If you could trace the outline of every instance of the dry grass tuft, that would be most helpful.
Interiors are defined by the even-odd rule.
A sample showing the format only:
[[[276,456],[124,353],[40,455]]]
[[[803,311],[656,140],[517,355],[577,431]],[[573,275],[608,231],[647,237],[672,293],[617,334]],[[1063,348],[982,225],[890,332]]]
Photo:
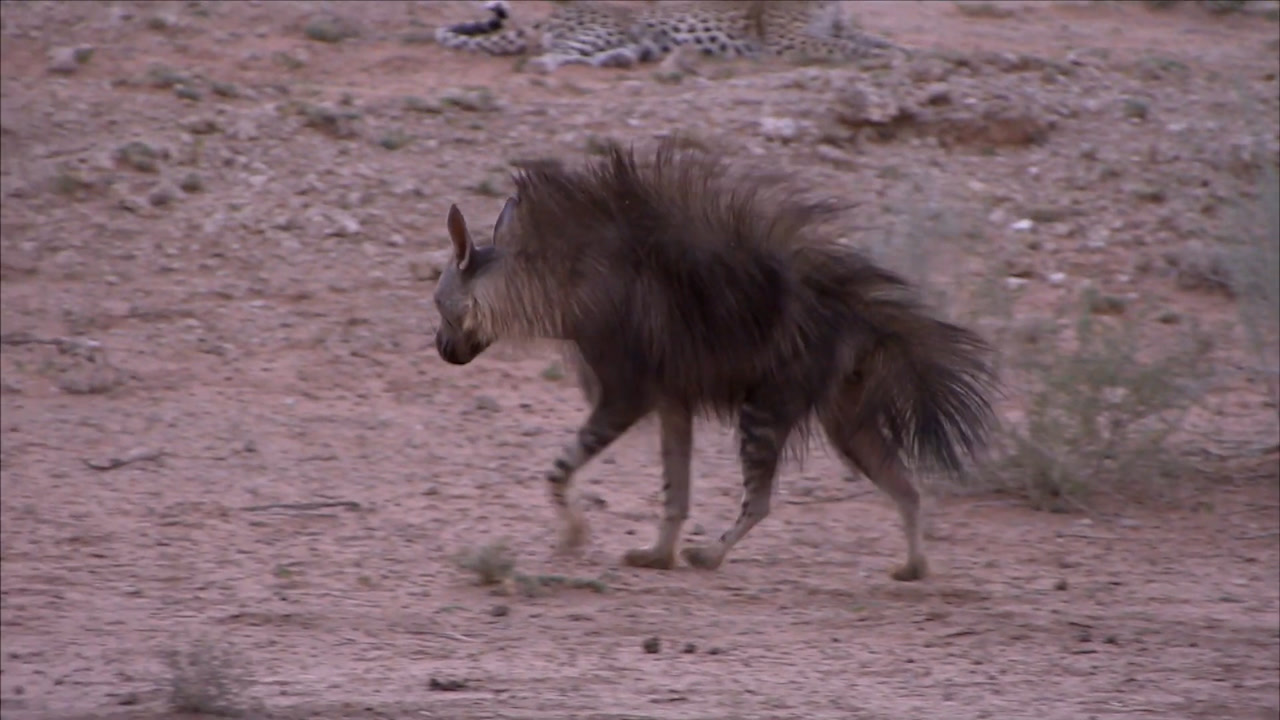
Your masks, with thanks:
[[[217,717],[242,717],[249,711],[245,695],[254,683],[241,663],[242,658],[228,648],[206,639],[196,641],[186,652],[174,650],[166,655],[165,662],[170,672],[168,701],[171,711],[178,713],[194,713]]]

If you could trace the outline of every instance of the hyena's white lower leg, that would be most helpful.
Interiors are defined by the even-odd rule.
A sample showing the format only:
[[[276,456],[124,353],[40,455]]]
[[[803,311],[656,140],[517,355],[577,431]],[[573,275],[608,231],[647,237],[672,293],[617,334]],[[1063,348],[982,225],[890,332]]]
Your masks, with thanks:
[[[787,425],[778,421],[775,415],[752,405],[745,405],[740,412],[740,456],[743,473],[744,490],[740,513],[733,526],[712,543],[685,548],[682,555],[689,564],[697,568],[711,570],[720,567],[730,550],[748,534],[750,530],[769,514],[773,487],[785,438]]]
[[[624,412],[603,403],[598,403],[586,423],[580,428],[572,442],[568,444],[556,460],[546,477],[552,502],[560,518],[562,528],[561,549],[570,550],[581,546],[587,538],[588,528],[580,509],[571,500],[571,486],[574,473],[602,451],[635,423],[644,413]]]
[[[664,408],[659,411],[661,424],[661,450],[663,473],[664,508],[656,542],[652,547],[638,548],[628,551],[623,558],[624,563],[631,566],[661,569],[669,569],[675,566],[676,550],[681,530],[689,511],[691,485],[690,470],[692,451],[692,418],[689,412],[676,408]]]
[[[901,581],[912,581],[922,579],[928,574],[928,565],[923,546],[923,532],[921,520],[921,497],[906,468],[896,454],[890,451],[880,434],[872,429],[850,430],[832,427],[827,430],[832,443],[846,460],[895,501],[900,514],[907,545],[907,562],[890,572],[892,578]]]

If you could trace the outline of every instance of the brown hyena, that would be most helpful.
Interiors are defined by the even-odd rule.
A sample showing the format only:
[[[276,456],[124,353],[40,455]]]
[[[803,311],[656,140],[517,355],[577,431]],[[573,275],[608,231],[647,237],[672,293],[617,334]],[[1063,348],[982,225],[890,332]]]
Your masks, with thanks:
[[[496,222],[492,243],[477,247],[456,204],[446,219],[454,254],[433,296],[442,320],[435,340],[440,357],[452,364],[467,364],[500,338],[549,338],[565,341],[592,406],[589,417],[547,474],[551,498],[564,524],[563,546],[576,547],[586,538],[586,525],[570,498],[571,477],[581,467],[647,414],[658,414],[665,506],[655,545],[626,552],[627,565],[665,569],[675,566],[678,537],[689,510],[692,421],[700,414],[736,419],[744,486],[740,516],[715,542],[685,548],[681,554],[691,566],[713,570],[767,513],[779,462],[792,439],[803,439],[815,421],[841,456],[897,502],[907,538],[907,562],[892,573],[897,580],[917,580],[928,573],[920,529],[920,497],[903,460],[930,463],[952,471],[982,445],[995,417],[989,399],[995,383],[986,345],[975,333],[931,316],[905,281],[823,231],[831,206],[803,202],[782,186],[731,177],[716,159],[666,140],[651,160],[614,146],[603,160],[581,170],[543,162],[516,175],[517,195],[507,200]]]

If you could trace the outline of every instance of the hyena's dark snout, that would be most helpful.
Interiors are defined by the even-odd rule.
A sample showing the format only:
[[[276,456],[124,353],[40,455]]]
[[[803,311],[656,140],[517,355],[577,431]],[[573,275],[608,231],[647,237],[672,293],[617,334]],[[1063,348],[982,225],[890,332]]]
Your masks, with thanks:
[[[476,339],[463,337],[451,337],[442,330],[437,330],[436,339],[436,347],[441,358],[450,364],[459,365],[465,365],[472,361],[488,347],[488,343]]]

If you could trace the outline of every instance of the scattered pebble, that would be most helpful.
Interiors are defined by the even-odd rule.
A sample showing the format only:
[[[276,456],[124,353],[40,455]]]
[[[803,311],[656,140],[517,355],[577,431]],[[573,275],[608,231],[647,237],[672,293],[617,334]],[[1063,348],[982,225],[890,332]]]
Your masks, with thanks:
[[[150,173],[158,172],[158,165],[160,153],[146,143],[139,141],[132,141],[118,148],[115,155],[116,160],[138,171]]]
[[[183,177],[179,184],[179,188],[184,192],[189,194],[203,191],[204,187],[204,183],[202,178],[197,172],[190,172]]]
[[[661,647],[661,640],[656,636],[652,636],[645,639],[642,644],[642,648],[646,654],[655,654],[659,652]]]
[[[465,690],[468,686],[468,681],[459,679],[440,679],[432,677],[429,681],[429,689],[434,691],[451,692]]]
[[[307,21],[304,26],[304,34],[308,39],[328,43],[338,43],[345,39],[355,37],[359,35],[357,28],[350,22],[344,19],[332,16],[317,16]]]
[[[793,118],[777,117],[763,117],[759,122],[761,134],[767,139],[778,141],[788,141],[793,140],[799,135],[799,125]]]
[[[82,46],[53,48],[49,54],[49,61],[48,70],[53,73],[60,74],[73,74],[91,59],[95,49],[91,46]]]

